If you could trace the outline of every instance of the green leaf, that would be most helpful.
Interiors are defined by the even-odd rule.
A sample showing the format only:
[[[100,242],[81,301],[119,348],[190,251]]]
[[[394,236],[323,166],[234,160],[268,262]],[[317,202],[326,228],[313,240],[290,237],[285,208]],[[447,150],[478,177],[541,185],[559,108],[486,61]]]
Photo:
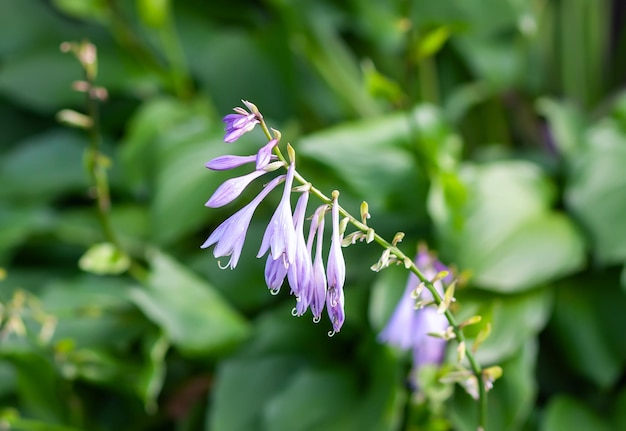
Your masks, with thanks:
[[[459,268],[470,272],[472,283],[485,289],[502,292],[513,292],[526,289],[573,272],[582,266],[584,258],[584,242],[572,222],[561,214],[551,212],[549,208],[554,195],[554,189],[536,166],[526,162],[510,161],[480,165],[467,165],[461,172],[460,178],[466,189],[466,198],[459,209],[458,200],[448,204],[445,197],[446,191],[439,182],[434,183],[429,199],[429,208],[444,250],[448,252],[448,260],[457,264]]]
[[[190,272],[184,267],[166,255],[155,251],[149,259],[152,270],[145,288],[134,287],[130,293],[130,297],[144,313],[166,333],[172,344],[188,355],[215,355],[235,346],[248,336],[248,327],[243,317],[230,307],[213,287]]]
[[[576,372],[603,388],[608,388],[619,379],[626,361],[626,348],[621,341],[623,334],[622,329],[626,323],[623,311],[626,307],[626,302],[617,277],[597,274],[592,274],[564,282],[562,287],[558,290],[553,319],[549,328],[553,342],[563,350],[565,359]]]
[[[284,390],[269,401],[265,409],[262,422],[264,429],[271,430],[285,429],[296,431],[303,431],[315,429],[334,430],[339,431],[346,428],[341,426],[341,419],[348,415],[344,414],[353,410],[357,397],[356,386],[349,373],[338,371],[340,370],[327,371],[304,369],[293,375]],[[315,399],[315,408],[311,408],[311,397],[314,393]]]
[[[205,429],[213,431],[245,431],[253,429],[259,429],[266,403],[287,386],[291,376],[301,367],[299,359],[288,356],[275,356],[271,357],[226,361],[218,370],[217,381],[214,391],[212,408],[209,412],[210,415]]]
[[[7,199],[23,201],[29,200],[38,201],[49,201],[68,191],[86,189],[87,182],[82,163],[83,151],[86,144],[85,139],[75,132],[59,129],[52,130],[28,139],[22,142],[12,151],[4,156],[0,162],[0,182],[12,186],[0,188],[0,197]]]
[[[626,201],[623,197],[626,186],[626,178],[623,174],[623,167],[626,163],[626,132],[613,120],[605,119],[588,130],[585,142],[585,149],[572,156],[565,197],[568,206],[592,237],[595,257],[601,262],[607,264],[624,262],[626,258],[626,224],[623,217],[626,212]]]
[[[567,395],[561,395],[552,398],[549,403],[544,414],[540,427],[540,431],[560,431],[564,430],[573,431],[586,431],[590,430],[599,431],[608,431],[612,429],[607,423],[602,420],[600,416],[589,408],[589,406]]]
[[[129,257],[110,243],[100,243],[92,245],[80,259],[78,264],[81,269],[85,271],[100,275],[109,274],[121,274],[129,269],[131,262]]]

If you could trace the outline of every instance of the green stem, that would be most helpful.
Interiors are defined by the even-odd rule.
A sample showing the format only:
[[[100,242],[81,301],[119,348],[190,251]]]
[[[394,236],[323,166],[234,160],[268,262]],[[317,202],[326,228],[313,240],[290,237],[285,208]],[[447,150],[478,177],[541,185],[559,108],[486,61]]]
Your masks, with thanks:
[[[409,257],[396,246],[390,243],[375,232],[372,239],[384,248],[389,250],[399,261],[404,263],[406,268],[415,274],[432,295],[435,303],[438,307],[443,302],[443,298],[439,293],[432,282],[417,268],[412,258]],[[478,422],[478,431],[486,431],[487,403],[486,390],[482,374],[482,368],[470,350],[466,348],[466,355],[472,371],[477,380],[478,388],[479,417]],[[446,309],[444,314],[449,323],[452,328],[456,338],[459,343],[467,341],[463,333],[461,328],[450,310]],[[308,184],[310,187],[309,191],[327,204],[332,204],[333,200],[316,188],[296,171],[294,176],[296,180],[302,184]],[[359,230],[366,233],[372,229],[356,218],[339,205],[339,211],[341,215],[348,218],[349,222]],[[264,120],[260,118],[261,127],[268,140],[274,139]],[[276,145],[275,151],[278,158],[287,164],[289,163]]]

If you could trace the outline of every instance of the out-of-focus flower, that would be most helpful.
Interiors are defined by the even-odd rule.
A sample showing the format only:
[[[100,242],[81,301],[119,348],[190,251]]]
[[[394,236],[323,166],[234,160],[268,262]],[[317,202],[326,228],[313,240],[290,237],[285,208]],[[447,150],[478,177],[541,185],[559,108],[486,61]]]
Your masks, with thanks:
[[[292,215],[290,201],[291,191],[295,170],[295,165],[293,162],[289,167],[286,176],[283,194],[280,202],[265,231],[257,257],[262,257],[269,249],[271,257],[275,260],[281,259],[286,268],[294,262],[296,249],[296,235]]]
[[[231,270],[235,268],[239,259],[249,225],[252,217],[256,209],[261,202],[286,176],[282,175],[275,178],[269,183],[265,187],[250,203],[238,211],[219,225],[202,245],[201,248],[206,248],[216,243],[213,253],[216,258],[226,256],[230,256],[230,260],[223,268],[230,266]]]
[[[440,364],[444,358],[446,340],[428,335],[430,333],[440,333],[445,331],[449,324],[445,316],[438,313],[434,306],[428,306],[419,309],[415,309],[416,300],[413,294],[419,283],[417,275],[410,273],[406,288],[388,323],[378,336],[381,341],[404,350],[413,349],[413,366],[415,370],[426,364]],[[448,269],[425,250],[420,250],[415,260],[415,264],[427,279],[433,279],[438,272]],[[419,299],[423,301],[433,301],[432,294],[427,289],[423,289]],[[441,295],[443,291],[442,281],[450,281],[451,275],[443,279],[435,282],[435,287]]]
[[[249,108],[251,113],[240,107],[234,108],[235,114],[229,114],[224,117],[223,121],[225,124],[225,132],[224,141],[230,143],[235,141],[244,134],[252,130],[256,125],[260,123],[258,116],[260,115],[254,105],[246,101],[242,102]]]
[[[342,237],[339,226],[339,211],[338,198],[334,197],[332,204],[332,225],[331,244],[328,258],[327,269],[328,290],[327,291],[327,311],[333,326],[334,333],[339,332],[345,319],[344,310],[344,298],[343,287],[345,280],[345,263],[341,249]]]

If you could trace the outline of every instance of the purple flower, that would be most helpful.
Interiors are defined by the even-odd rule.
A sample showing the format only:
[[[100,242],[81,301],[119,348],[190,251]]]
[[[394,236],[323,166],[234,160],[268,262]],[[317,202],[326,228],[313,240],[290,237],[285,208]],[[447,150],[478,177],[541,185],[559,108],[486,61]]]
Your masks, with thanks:
[[[219,225],[202,245],[201,248],[206,248],[216,243],[213,253],[216,258],[226,256],[231,256],[230,260],[223,268],[229,266],[234,269],[239,259],[249,225],[252,217],[256,209],[260,203],[286,176],[282,175],[273,179],[250,203],[238,211]]]
[[[229,114],[224,117],[223,121],[225,124],[225,133],[224,141],[230,143],[235,141],[244,134],[252,130],[255,126],[255,125],[260,123],[259,119],[260,115],[256,106],[246,101],[242,102],[253,112],[249,112],[242,108],[238,107],[233,110],[237,113],[235,114]]]
[[[326,301],[326,297],[327,285],[322,253],[324,225],[324,216],[328,207],[327,205],[321,205],[315,212],[313,216],[307,241],[307,252],[311,255],[313,241],[317,233],[315,256],[312,271],[312,275],[309,283],[310,297],[310,305],[314,322],[317,323],[320,321],[322,312]]]
[[[257,157],[256,155],[245,156],[229,155],[223,155],[215,158],[206,163],[206,167],[212,170],[218,171],[229,170],[243,165],[255,161]]]
[[[287,275],[291,289],[296,297],[297,302],[294,315],[299,316],[305,313],[311,300],[311,293],[309,287],[312,270],[312,266],[310,254],[305,242],[303,230],[306,208],[308,202],[309,192],[303,191],[297,203],[293,216],[295,224],[296,244],[295,261],[289,266]]]
[[[413,349],[413,365],[416,370],[424,364],[441,364],[444,355],[446,340],[428,335],[428,333],[439,333],[445,331],[449,324],[445,316],[438,313],[434,306],[429,306],[419,309],[415,309],[416,300],[412,295],[419,283],[417,276],[411,272],[404,293],[386,326],[379,335],[380,340],[403,350]],[[416,265],[427,279],[432,279],[439,271],[448,269],[426,251],[420,251],[415,260]],[[420,299],[426,301],[433,300],[432,294],[425,288],[421,294]],[[442,295],[443,291],[442,281],[435,282],[435,287]]]
[[[295,172],[295,165],[292,163],[289,167],[286,176],[283,194],[280,202],[265,231],[257,257],[263,256],[269,249],[271,257],[275,260],[281,259],[282,263],[286,268],[294,262],[296,247],[296,236],[295,229],[292,217],[290,198],[292,185]]]
[[[342,236],[339,231],[339,207],[337,197],[335,197],[332,204],[332,226],[331,245],[328,258],[327,269],[328,282],[327,301],[327,310],[333,326],[333,333],[339,332],[345,319],[344,310],[344,298],[343,287],[345,280],[345,263],[341,248]]]
[[[263,175],[268,172],[261,169],[252,172],[246,175],[229,179],[220,185],[204,206],[215,208],[221,207],[231,202],[241,195],[244,189],[255,179]]]

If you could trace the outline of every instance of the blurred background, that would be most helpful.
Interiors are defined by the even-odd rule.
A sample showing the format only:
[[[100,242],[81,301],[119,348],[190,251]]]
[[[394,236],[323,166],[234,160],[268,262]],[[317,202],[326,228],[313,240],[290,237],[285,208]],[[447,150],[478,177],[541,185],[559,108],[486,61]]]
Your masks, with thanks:
[[[626,70],[626,6],[620,0],[290,0],[1,0],[0,5],[0,403],[0,429],[55,431],[88,430],[474,430],[477,406],[461,388],[437,382],[444,370],[428,369],[418,393],[409,391],[410,356],[376,341],[404,289],[408,273],[399,268],[370,272],[382,249],[361,243],[343,249],[347,265],[345,326],[329,339],[330,322],[292,317],[293,297],[284,289],[277,297],[269,294],[263,280],[264,261],[254,258],[266,225],[279,199],[274,194],[257,209],[237,270],[221,270],[211,251],[198,248],[215,227],[259,192],[257,183],[233,204],[218,210],[203,207],[217,186],[233,174],[209,172],[203,164],[221,154],[252,155],[266,140],[258,128],[233,144],[223,144],[223,117],[244,99],[256,103],[270,125],[297,149],[300,171],[325,193],[340,189],[342,205],[356,215],[362,199],[369,202],[372,228],[390,240],[397,231],[405,232],[404,249],[410,255],[422,240],[465,279],[453,308],[460,320],[479,313],[484,319],[467,333],[469,337],[491,324],[491,334],[476,353],[482,366],[501,365],[505,372],[489,395],[488,430],[626,430],[626,270],[626,96],[622,92]],[[89,40],[98,48],[96,84],[109,91],[100,107],[98,131],[102,143],[97,165],[107,172],[111,199],[110,226],[128,258],[112,255],[96,212],[88,132],[59,123],[57,112],[67,109],[88,113],[85,95],[71,88],[84,74],[75,56],[59,51],[62,42]]]

